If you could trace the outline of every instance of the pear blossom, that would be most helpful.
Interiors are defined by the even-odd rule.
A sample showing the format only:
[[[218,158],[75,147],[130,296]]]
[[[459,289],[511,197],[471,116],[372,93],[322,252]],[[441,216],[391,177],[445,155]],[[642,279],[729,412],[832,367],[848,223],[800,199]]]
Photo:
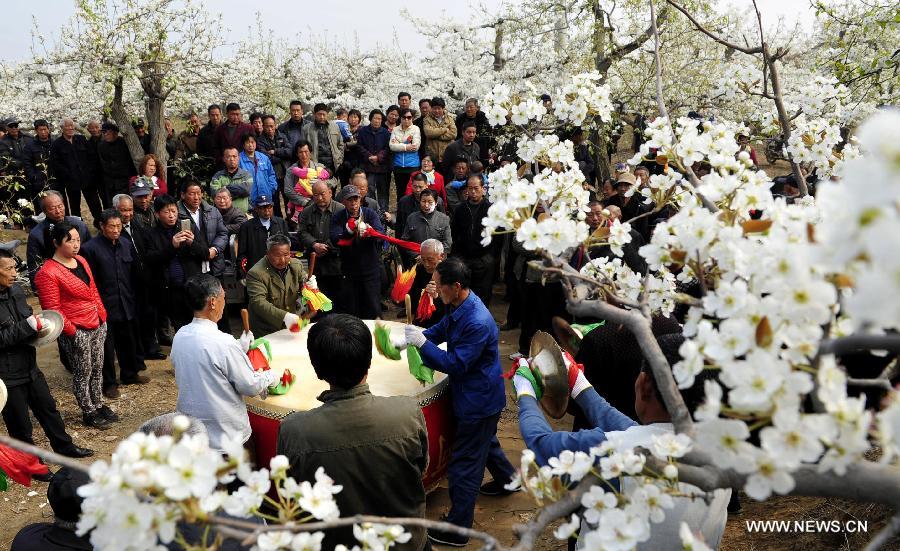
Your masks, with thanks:
[[[559,540],[566,540],[573,536],[578,531],[581,522],[579,518],[576,514],[572,514],[569,521],[562,524],[554,530],[553,535]]]

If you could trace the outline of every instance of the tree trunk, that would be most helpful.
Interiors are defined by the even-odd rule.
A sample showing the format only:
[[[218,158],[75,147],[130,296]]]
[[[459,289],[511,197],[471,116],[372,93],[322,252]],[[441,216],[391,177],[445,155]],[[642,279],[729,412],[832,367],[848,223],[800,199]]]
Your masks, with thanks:
[[[125,141],[136,167],[139,165],[144,156],[144,152],[136,133],[132,127],[131,118],[124,107],[123,100],[123,78],[120,74],[114,81],[114,91],[113,98],[109,106],[110,115],[119,127],[121,135]]]
[[[165,146],[166,144],[167,134],[165,128],[165,113],[164,109],[165,99],[157,97],[148,97],[146,101],[146,113],[148,130],[150,137],[151,152],[157,156],[160,166],[166,167],[168,162],[168,154]]]
[[[494,49],[493,55],[494,59],[493,64],[493,68],[496,73],[503,69],[505,62],[503,56],[503,43],[504,39],[503,28],[503,21],[499,20],[495,26]]]

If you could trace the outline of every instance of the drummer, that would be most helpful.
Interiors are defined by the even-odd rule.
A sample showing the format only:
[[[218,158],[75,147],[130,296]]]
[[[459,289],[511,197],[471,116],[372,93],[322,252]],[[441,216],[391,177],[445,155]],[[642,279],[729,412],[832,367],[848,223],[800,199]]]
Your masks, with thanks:
[[[481,487],[481,494],[498,496],[510,493],[505,487],[513,478],[515,470],[501,449],[496,433],[501,410],[506,406],[506,398],[499,355],[497,326],[490,313],[479,298],[470,289],[471,271],[460,259],[451,257],[437,265],[434,276],[441,299],[448,307],[447,313],[437,324],[426,330],[413,325],[406,325],[403,338],[398,338],[394,344],[399,347],[410,345],[419,348],[424,364],[448,375],[457,428],[448,468],[448,477],[451,508],[446,520],[461,527],[471,528],[476,500],[486,466],[494,480]],[[464,546],[468,541],[468,537],[430,528],[427,536],[435,543],[453,546]],[[446,352],[436,346],[444,342],[448,344]]]
[[[248,306],[250,326],[254,334],[261,337],[284,328],[290,329],[299,322],[300,299],[306,278],[306,274],[299,260],[292,257],[290,240],[285,234],[272,234],[266,241],[266,254],[247,273],[246,285],[249,302]]]
[[[252,332],[244,332],[239,343],[230,335],[220,331],[217,326],[225,307],[225,294],[220,281],[210,274],[195,274],[186,282],[185,289],[188,304],[194,312],[193,322],[180,328],[173,340],[171,354],[178,390],[176,410],[199,420],[207,427],[210,448],[222,450],[226,439],[237,439],[246,444],[251,434],[248,415],[242,396],[266,395],[268,387],[275,383],[277,377],[274,370],[255,372],[246,354],[253,339]]]

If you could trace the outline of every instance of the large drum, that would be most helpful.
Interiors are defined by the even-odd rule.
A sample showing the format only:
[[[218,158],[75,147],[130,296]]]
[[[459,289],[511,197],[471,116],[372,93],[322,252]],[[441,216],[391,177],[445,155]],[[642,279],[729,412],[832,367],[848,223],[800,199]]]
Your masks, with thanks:
[[[276,452],[278,432],[282,418],[296,411],[306,411],[320,406],[317,395],[329,388],[327,383],[318,379],[309,360],[306,344],[309,325],[297,334],[284,330],[268,335],[272,353],[271,368],[280,375],[286,367],[295,375],[295,383],[287,394],[262,399],[245,397],[259,466],[266,466]],[[376,351],[373,343],[373,358],[367,381],[372,393],[379,396],[409,396],[415,398],[422,409],[427,426],[429,453],[428,464],[423,479],[426,491],[433,490],[446,475],[455,427],[446,375],[435,371],[435,384],[424,385],[410,375],[404,350],[400,361],[388,360]],[[403,332],[403,323],[384,321],[395,332]],[[370,330],[374,328],[374,321],[364,320]]]

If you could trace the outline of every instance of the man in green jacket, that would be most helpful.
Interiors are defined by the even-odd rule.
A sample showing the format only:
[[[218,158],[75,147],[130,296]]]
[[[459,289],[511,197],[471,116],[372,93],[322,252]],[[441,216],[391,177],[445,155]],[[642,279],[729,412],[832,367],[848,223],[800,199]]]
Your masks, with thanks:
[[[251,329],[255,336],[260,337],[277,331],[283,328],[289,329],[300,321],[301,306],[300,297],[306,278],[306,273],[299,260],[292,258],[289,238],[282,234],[273,234],[266,241],[266,255],[255,264],[247,274],[246,287],[249,298],[249,318]]]
[[[373,396],[366,381],[372,358],[372,336],[366,325],[358,318],[345,314],[331,314],[310,327],[307,344],[310,360],[318,378],[329,383],[330,389],[319,395],[321,407],[294,413],[285,418],[279,429],[277,453],[288,457],[290,466],[289,474],[296,480],[313,480],[319,467],[344,489],[334,497],[342,516],[361,514],[425,518],[425,493],[422,481],[428,458],[427,432],[423,413],[415,399],[407,396]],[[350,546],[356,543],[350,526],[327,531],[321,549],[333,549],[339,544]],[[398,551],[420,551],[427,545],[424,528],[411,528],[411,540],[391,548]]]

